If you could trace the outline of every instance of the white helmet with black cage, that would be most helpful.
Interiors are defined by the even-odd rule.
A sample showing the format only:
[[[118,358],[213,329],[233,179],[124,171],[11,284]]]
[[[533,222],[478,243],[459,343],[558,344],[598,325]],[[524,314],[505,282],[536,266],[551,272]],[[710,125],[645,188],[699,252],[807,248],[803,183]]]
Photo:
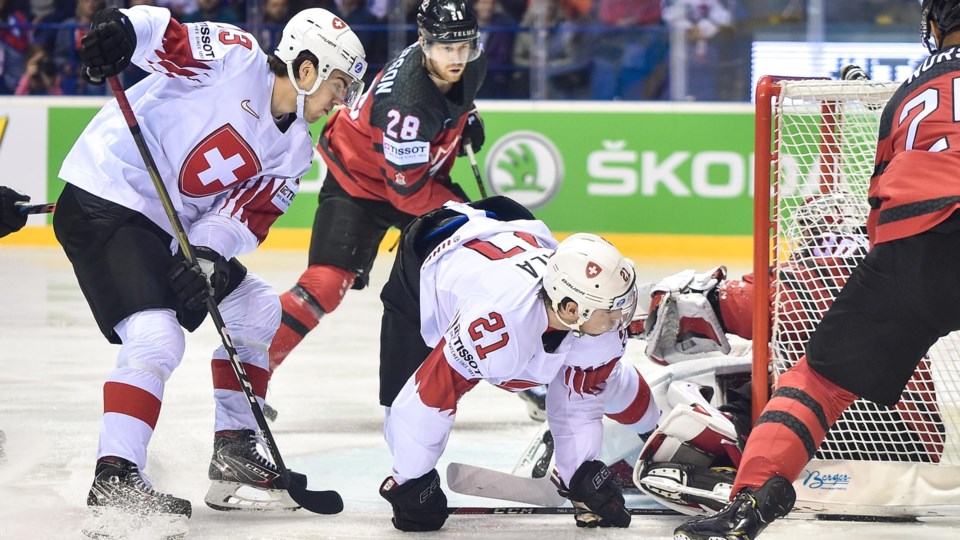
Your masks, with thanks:
[[[607,312],[611,317],[611,324],[608,330],[625,329],[632,319],[636,309],[638,293],[636,283],[636,273],[633,263],[621,255],[613,245],[597,235],[586,233],[576,233],[561,242],[549,259],[542,283],[553,310],[559,312],[564,300],[576,301],[578,320],[572,323],[560,321],[579,337],[583,334],[581,327],[596,311]]]
[[[323,81],[329,79],[335,70],[340,70],[352,80],[338,97],[348,107],[352,107],[362,93],[364,84],[361,80],[367,69],[364,49],[358,37],[344,21],[329,11],[321,8],[309,8],[301,11],[292,17],[283,30],[281,38],[274,55],[287,65],[288,76],[298,94],[297,116],[303,117],[304,98],[315,93]],[[294,63],[305,50],[317,57],[318,77],[311,89],[303,90],[297,85],[294,68]]]
[[[927,47],[931,54],[937,53],[940,47],[932,34],[932,23],[935,23],[942,43],[943,36],[949,33],[960,29],[960,0],[920,0],[921,8],[921,41]]]

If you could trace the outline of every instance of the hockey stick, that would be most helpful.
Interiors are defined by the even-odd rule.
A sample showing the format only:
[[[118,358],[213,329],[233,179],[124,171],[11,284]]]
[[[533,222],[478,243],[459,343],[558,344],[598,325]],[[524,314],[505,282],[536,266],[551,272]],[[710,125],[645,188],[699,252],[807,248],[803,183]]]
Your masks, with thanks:
[[[451,507],[447,509],[451,515],[573,515],[576,510],[572,507],[564,507],[555,506],[551,507]],[[662,508],[628,508],[627,510],[631,515],[654,516],[682,516],[684,515],[673,510]]]
[[[247,375],[214,299],[212,295],[207,300],[206,306],[228,354],[231,365],[277,467],[281,472],[283,481],[291,498],[306,510],[320,514],[335,514],[343,511],[343,500],[336,491],[310,491],[306,489],[306,482],[302,485],[293,484],[290,472],[285,466],[274,438],[264,417]],[[196,263],[196,257],[168,192],[159,175],[158,169],[142,135],[140,128],[121,83],[115,75],[108,78],[111,89],[118,102],[120,109],[137,146],[170,223],[179,246],[188,264],[192,265]]]
[[[32,204],[21,202],[17,202],[15,205],[20,214],[32,214],[53,213],[56,207],[56,203],[46,203]]]
[[[526,477],[463,463],[452,462],[447,465],[446,475],[447,485],[454,493],[491,498],[541,506],[556,506],[562,504],[566,499],[557,493],[557,489],[548,476],[540,478]]]
[[[479,169],[475,154],[472,146],[472,142],[468,138],[463,141],[466,152],[471,165],[472,170],[476,180],[480,193],[482,199],[487,198],[487,194]]]

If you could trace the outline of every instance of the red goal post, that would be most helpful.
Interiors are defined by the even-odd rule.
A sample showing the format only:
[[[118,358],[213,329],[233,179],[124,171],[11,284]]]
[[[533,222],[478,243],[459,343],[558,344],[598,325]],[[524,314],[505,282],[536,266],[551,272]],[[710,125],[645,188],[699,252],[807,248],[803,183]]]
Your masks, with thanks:
[[[866,253],[867,190],[873,172],[878,126],[883,107],[900,85],[891,82],[761,77],[756,90],[754,218],[753,401],[755,421],[779,375],[802,357],[805,343],[858,262]],[[863,400],[857,400],[831,429],[813,461],[796,482],[799,510],[889,516],[959,516],[960,506],[960,337],[954,333],[939,341],[921,362],[897,406],[888,409]]]

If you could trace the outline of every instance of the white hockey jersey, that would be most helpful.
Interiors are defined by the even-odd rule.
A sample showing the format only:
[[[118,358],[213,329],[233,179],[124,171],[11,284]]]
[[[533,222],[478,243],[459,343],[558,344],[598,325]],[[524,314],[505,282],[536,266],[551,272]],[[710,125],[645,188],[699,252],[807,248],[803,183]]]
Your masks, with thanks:
[[[549,383],[547,402],[548,423],[554,436],[558,471],[566,483],[582,462],[596,458],[602,438],[602,416],[606,413],[640,434],[654,429],[659,413],[635,367],[620,363],[628,337],[624,331],[577,338],[570,331],[550,353],[544,349],[543,336],[548,330],[547,310],[539,295],[543,272],[557,243],[542,221],[498,221],[465,205],[451,205],[471,218],[453,235],[427,256],[422,266],[420,284],[421,333],[425,343],[435,349],[395,398],[385,424],[386,439],[394,457],[393,477],[400,482],[419,477],[434,468],[444,448],[453,423],[459,398],[481,380],[514,391]]]
[[[152,74],[126,92],[149,149],[192,244],[210,247],[227,258],[251,251],[264,239],[271,224],[287,210],[298,188],[300,178],[310,167],[313,151],[307,122],[298,118],[282,133],[270,112],[274,76],[268,68],[267,58],[251,35],[232,26],[206,22],[182,24],[171,18],[168,9],[139,6],[120,11],[128,15],[138,37],[133,63]],[[172,229],[115,99],[105,106],[88,125],[63,162],[59,177],[92,194],[140,212],[172,235]]]

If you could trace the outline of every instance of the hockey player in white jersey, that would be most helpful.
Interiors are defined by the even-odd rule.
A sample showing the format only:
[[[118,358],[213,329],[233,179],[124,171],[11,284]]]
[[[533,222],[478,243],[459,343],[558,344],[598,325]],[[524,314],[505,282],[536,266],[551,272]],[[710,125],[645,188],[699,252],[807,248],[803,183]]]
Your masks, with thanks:
[[[387,407],[385,437],[394,459],[392,472],[379,491],[393,506],[393,525],[403,531],[438,530],[448,517],[446,500],[435,468],[452,428],[459,398],[482,380],[513,392],[548,383],[547,418],[555,440],[558,473],[568,496],[578,510],[577,525],[628,527],[630,520],[621,491],[605,465],[596,459],[600,449],[604,413],[638,433],[651,432],[660,416],[645,381],[634,367],[620,362],[627,339],[626,328],[637,302],[635,267],[610,244],[596,235],[576,234],[558,245],[546,226],[518,204],[501,196],[472,203],[451,204],[420,217],[403,230],[400,252],[381,296],[385,308],[381,330],[381,403]]]
[[[180,362],[186,346],[182,327],[192,332],[203,322],[207,297],[214,295],[257,396],[262,402],[267,378],[267,350],[281,317],[277,295],[267,283],[248,272],[235,258],[258,247],[276,219],[288,209],[302,175],[310,168],[313,149],[308,126],[339,105],[350,105],[360,92],[366,64],[362,45],[346,23],[326,10],[309,8],[292,17],[273,56],[264,54],[252,36],[233,26],[207,22],[180,25],[165,8],[105,9],[95,17],[80,49],[85,76],[97,84],[119,73],[131,62],[152,74],[126,92],[148,146],[199,261],[191,267],[180,254],[167,217],[115,100],[107,104],[91,121],[64,160],[59,175],[67,184],[58,202],[53,226],[104,337],[122,347],[103,390],[104,405],[95,478],[86,503],[98,513],[125,512],[133,515],[190,516],[190,501],[156,491],[143,474],[147,446],[159,415],[165,383]],[[258,452],[254,418],[222,346],[213,353],[212,369],[216,405],[214,450],[209,476],[213,482],[205,502],[215,509],[268,509],[297,507],[277,481],[281,472]],[[247,498],[237,490],[251,487],[264,495]]]

